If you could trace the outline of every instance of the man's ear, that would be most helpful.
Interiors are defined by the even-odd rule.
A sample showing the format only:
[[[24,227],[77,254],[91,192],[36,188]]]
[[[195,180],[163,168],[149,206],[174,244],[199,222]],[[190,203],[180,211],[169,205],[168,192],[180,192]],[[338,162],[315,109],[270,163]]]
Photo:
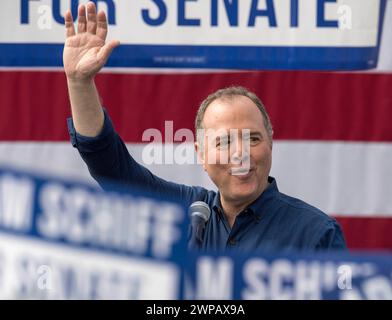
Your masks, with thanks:
[[[196,141],[194,144],[196,153],[197,155],[198,163],[202,164],[204,170],[206,171],[205,162],[205,156],[204,151],[201,147],[199,143]]]

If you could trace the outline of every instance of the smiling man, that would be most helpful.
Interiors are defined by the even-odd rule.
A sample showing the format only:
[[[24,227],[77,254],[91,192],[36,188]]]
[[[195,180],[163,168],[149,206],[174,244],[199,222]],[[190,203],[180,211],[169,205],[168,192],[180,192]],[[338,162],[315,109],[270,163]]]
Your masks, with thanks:
[[[67,120],[72,143],[78,150],[87,165],[92,176],[101,184],[106,178],[129,184],[140,185],[144,188],[174,197],[189,205],[197,201],[204,201],[211,212],[211,216],[203,228],[203,233],[190,237],[191,247],[203,250],[221,250],[230,249],[258,251],[305,251],[346,249],[346,244],[341,229],[335,220],[317,209],[298,199],[290,197],[279,192],[275,179],[269,176],[272,159],[272,127],[264,106],[256,95],[241,87],[233,87],[220,90],[210,95],[201,105],[196,117],[196,130],[203,132],[198,138],[195,144],[198,155],[205,170],[218,188],[218,192],[199,187],[191,187],[167,181],[156,176],[135,161],[129,153],[124,143],[114,129],[111,120],[100,104],[98,93],[94,84],[94,77],[104,65],[113,49],[120,44],[117,40],[105,44],[107,29],[106,15],[102,12],[96,14],[95,4],[89,2],[86,7],[81,5],[78,11],[78,32],[74,27],[70,11],[65,14],[67,37],[64,49],[64,67],[67,78],[73,118]]]
[[[196,130],[204,129],[205,134],[199,137],[196,147],[204,168],[207,173],[219,190],[221,203],[230,226],[233,227],[236,215],[257,199],[268,186],[268,177],[271,167],[272,139],[272,127],[268,116],[260,100],[252,93],[241,87],[234,87],[219,90],[208,97],[200,106],[196,119]]]

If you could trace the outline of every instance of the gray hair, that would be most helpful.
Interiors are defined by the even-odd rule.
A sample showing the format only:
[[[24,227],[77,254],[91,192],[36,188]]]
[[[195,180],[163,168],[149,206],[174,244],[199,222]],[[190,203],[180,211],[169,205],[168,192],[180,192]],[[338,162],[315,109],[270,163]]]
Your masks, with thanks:
[[[271,143],[272,145],[272,140],[273,132],[272,125],[269,117],[263,104],[256,94],[243,87],[239,86],[233,86],[221,89],[220,89],[213,93],[208,96],[201,104],[197,112],[195,123],[195,128],[197,133],[199,129],[203,129],[203,121],[206,110],[210,104],[214,101],[218,99],[227,98],[231,99],[237,96],[243,96],[247,97],[254,102],[257,107],[260,111],[263,117],[264,125]]]

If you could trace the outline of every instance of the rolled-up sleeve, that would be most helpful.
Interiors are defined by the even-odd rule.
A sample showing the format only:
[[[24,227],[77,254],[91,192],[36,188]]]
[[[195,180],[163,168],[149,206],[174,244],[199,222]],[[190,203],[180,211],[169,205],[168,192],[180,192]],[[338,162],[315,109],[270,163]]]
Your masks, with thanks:
[[[73,147],[77,148],[81,152],[96,152],[104,149],[112,142],[113,136],[115,133],[112,122],[109,116],[104,109],[104,122],[103,127],[100,133],[95,137],[87,137],[80,134],[76,132],[72,118],[67,118],[67,124],[71,142]]]

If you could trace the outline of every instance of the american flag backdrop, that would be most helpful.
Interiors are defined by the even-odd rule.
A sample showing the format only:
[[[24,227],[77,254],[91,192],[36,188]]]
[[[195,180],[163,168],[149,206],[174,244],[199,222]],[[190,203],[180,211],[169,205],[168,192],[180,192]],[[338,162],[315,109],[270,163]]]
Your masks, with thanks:
[[[173,121],[174,131],[183,128],[193,129],[195,115],[200,102],[210,93],[220,88],[232,85],[244,86],[255,92],[261,99],[269,112],[274,129],[273,162],[271,175],[277,178],[278,186],[282,192],[302,199],[336,217],[343,227],[348,245],[352,249],[383,249],[392,250],[392,1],[387,1],[379,62],[376,70],[350,72],[312,71],[240,71],[193,69],[105,69],[97,76],[96,81],[103,103],[133,156],[140,161],[144,144],[142,140],[143,131],[152,127],[164,132],[165,121]],[[45,172],[93,182],[84,163],[70,144],[66,126],[66,118],[70,116],[70,110],[65,75],[60,67],[4,67],[0,70],[0,163],[29,168]],[[145,165],[159,176],[176,182],[215,188],[203,170],[196,165],[167,164],[161,165]]]

